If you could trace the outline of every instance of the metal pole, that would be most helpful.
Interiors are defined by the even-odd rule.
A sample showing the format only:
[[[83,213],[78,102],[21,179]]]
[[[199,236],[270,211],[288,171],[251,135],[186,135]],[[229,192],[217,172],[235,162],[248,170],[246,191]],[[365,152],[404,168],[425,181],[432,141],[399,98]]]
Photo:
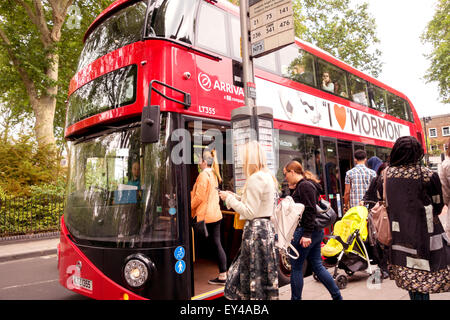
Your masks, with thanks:
[[[427,117],[423,117],[424,127],[425,140],[426,148],[425,161],[425,165],[428,166],[428,143],[426,123],[427,121]]]
[[[256,103],[254,99],[250,97],[249,92],[248,83],[254,83],[253,63],[250,59],[249,47],[249,39],[248,16],[248,0],[240,0],[240,12],[241,34],[242,57],[243,73],[244,93],[245,105],[253,109]]]

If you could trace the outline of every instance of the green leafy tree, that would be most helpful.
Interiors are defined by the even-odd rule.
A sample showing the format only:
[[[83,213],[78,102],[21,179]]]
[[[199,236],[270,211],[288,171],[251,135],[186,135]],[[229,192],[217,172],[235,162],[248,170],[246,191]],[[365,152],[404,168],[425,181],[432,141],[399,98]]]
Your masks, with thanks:
[[[65,169],[60,166],[60,162],[55,160],[50,151],[48,146],[38,148],[32,137],[26,135],[22,135],[17,139],[10,139],[0,144],[0,188],[6,194],[10,196],[16,196],[31,195],[33,188],[39,186],[44,189],[57,189],[65,179]],[[48,187],[51,185],[55,187]]]
[[[375,19],[368,13],[368,3],[358,4],[352,7],[349,0],[324,0],[320,1],[310,0],[294,0],[294,14],[296,31],[296,35],[308,42],[312,43],[354,67],[371,74],[376,77],[380,74],[382,67],[382,62],[380,61],[381,51],[375,47],[380,42],[376,34],[376,26]]]
[[[368,3],[359,4],[352,6],[350,0],[293,0],[295,30],[296,36],[315,45],[354,67],[367,72],[376,77],[380,74],[382,68],[381,55],[381,51],[375,47],[381,42],[377,39],[375,19],[368,13]],[[228,0],[235,4],[239,4],[239,0]]]
[[[75,71],[78,58],[82,45],[83,34],[101,10],[110,4],[113,0],[2,0],[0,4],[0,67],[0,101],[5,103],[12,110],[12,114],[29,114],[35,121],[34,130],[36,139],[40,147],[50,145],[53,150],[56,142],[54,127],[61,142],[65,116],[65,102],[67,95],[68,84]]]
[[[436,11],[432,20],[428,24],[421,38],[424,43],[430,43],[432,46],[432,52],[425,56],[430,60],[431,65],[426,74],[425,77],[428,83],[437,81],[440,92],[441,99],[443,103],[450,103],[450,0],[439,0],[437,4]]]

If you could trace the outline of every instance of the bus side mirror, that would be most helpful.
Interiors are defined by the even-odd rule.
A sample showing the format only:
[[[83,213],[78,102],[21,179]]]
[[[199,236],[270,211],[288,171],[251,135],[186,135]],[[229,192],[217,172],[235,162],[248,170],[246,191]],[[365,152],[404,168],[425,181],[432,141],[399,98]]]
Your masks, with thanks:
[[[159,141],[160,131],[160,105],[154,106],[144,106],[142,111],[141,126],[141,143],[145,144],[148,143],[155,143]]]

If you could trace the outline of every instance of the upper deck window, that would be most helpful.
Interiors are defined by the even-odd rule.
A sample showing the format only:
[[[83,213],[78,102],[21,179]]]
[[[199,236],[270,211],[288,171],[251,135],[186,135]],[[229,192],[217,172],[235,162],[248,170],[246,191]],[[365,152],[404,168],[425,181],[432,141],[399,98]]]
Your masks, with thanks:
[[[225,12],[217,8],[206,3],[202,3],[200,10],[197,32],[197,41],[198,45],[205,48],[223,55],[227,55],[227,41],[226,18]]]
[[[393,116],[401,119],[406,120],[408,119],[406,112],[405,105],[405,101],[401,98],[389,92],[388,91],[387,96],[389,113]]]
[[[148,23],[146,35],[150,37],[154,36],[167,38],[182,41],[188,44],[193,44],[194,34],[193,30],[195,22],[195,16],[198,0],[185,0],[181,1],[177,0],[152,0],[150,7]]]
[[[82,69],[97,59],[111,52],[129,44],[142,40],[142,37],[147,11],[149,16],[145,33],[146,37],[162,37],[182,41],[192,45],[193,42],[195,14],[197,6],[198,0],[152,0],[148,12],[147,9],[147,1],[140,1],[119,11],[108,18],[93,30],[86,40],[81,56],[78,67],[78,71]]]
[[[315,79],[314,58],[312,55],[294,45],[291,45],[284,48],[279,51],[280,56],[281,70],[283,76],[292,80],[313,86],[315,86]]]
[[[387,113],[386,91],[374,85],[370,85],[372,86],[369,89],[369,96],[371,100],[372,104],[372,107],[377,110],[384,113]]]
[[[405,101],[405,104],[408,117],[408,121],[413,122],[414,122],[414,117],[412,112],[411,107],[408,102]]]
[[[86,40],[84,47],[81,54],[78,66],[78,71],[82,69],[92,62],[108,53],[127,45],[140,40],[141,39],[147,6],[145,2],[140,2],[121,10],[107,19],[95,29],[91,33]]]
[[[351,99],[355,102],[365,106],[368,106],[368,97],[367,82],[362,79],[358,77],[351,74],[349,74],[350,81],[350,85]]]
[[[237,59],[241,59],[241,54],[240,41],[241,35],[240,24],[240,20],[237,18],[231,15],[230,20],[231,34],[232,40],[231,38],[232,50],[232,54],[233,58]]]
[[[320,79],[319,78],[320,87],[322,90],[330,92],[345,98],[348,98],[348,88],[347,81],[346,72],[340,69],[332,64],[319,59],[318,64]]]

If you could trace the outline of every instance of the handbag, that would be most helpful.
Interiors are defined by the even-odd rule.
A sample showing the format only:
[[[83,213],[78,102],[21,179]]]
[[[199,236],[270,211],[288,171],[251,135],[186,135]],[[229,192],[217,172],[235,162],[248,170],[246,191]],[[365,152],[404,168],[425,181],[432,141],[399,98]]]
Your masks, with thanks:
[[[291,196],[286,196],[278,205],[275,201],[274,212],[271,219],[273,223],[277,236],[276,246],[293,259],[299,258],[299,253],[295,247],[291,243],[296,229],[304,211],[305,207],[302,203],[295,203]],[[295,253],[293,254],[289,253],[289,249]]]
[[[332,208],[331,203],[325,200],[321,199],[316,206],[315,226],[322,229],[327,228],[334,224],[337,219],[337,215],[334,209]]]
[[[193,225],[194,231],[198,234],[199,234],[205,238],[207,238],[209,235],[207,229],[206,224],[204,220],[200,221],[197,221],[197,217],[194,217],[192,225]]]
[[[383,172],[383,201],[379,201],[370,211],[371,215],[371,220],[373,224],[374,230],[374,236],[382,245],[390,246],[392,242],[392,236],[390,223],[387,211],[388,204],[387,200],[386,189],[386,182],[387,168]]]
[[[234,214],[234,218],[233,225],[234,229],[239,230],[243,230],[246,220],[241,220],[240,217],[239,213],[235,212]]]

